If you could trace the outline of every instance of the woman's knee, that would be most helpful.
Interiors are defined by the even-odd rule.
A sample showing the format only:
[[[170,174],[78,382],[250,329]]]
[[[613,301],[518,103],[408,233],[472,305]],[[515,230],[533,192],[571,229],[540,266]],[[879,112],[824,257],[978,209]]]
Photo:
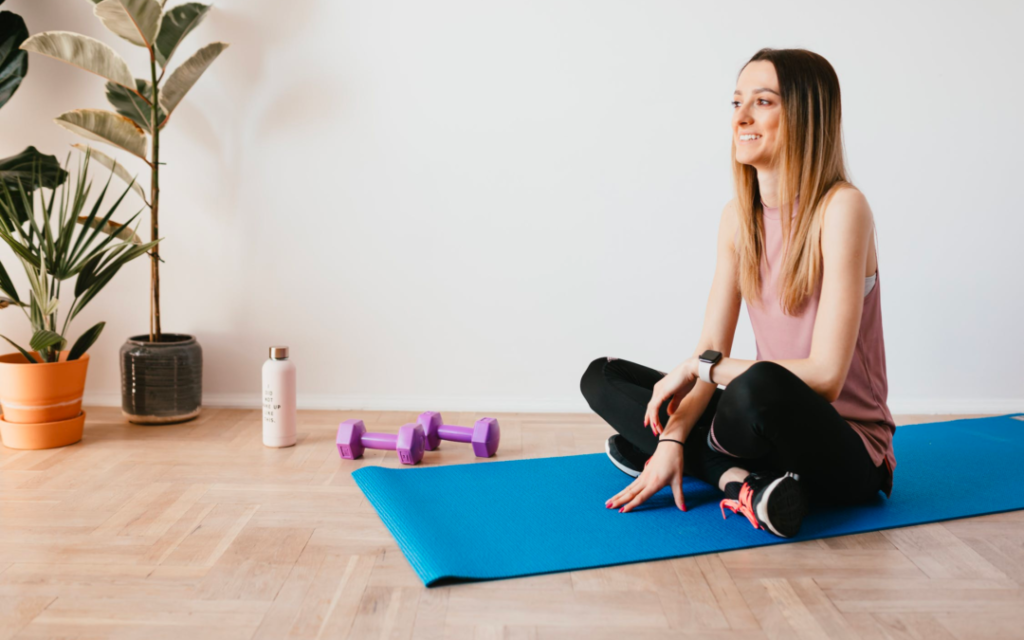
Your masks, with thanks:
[[[608,360],[606,357],[601,357],[592,361],[588,366],[581,378],[580,383],[580,389],[582,394],[589,404],[593,407],[596,399],[600,397],[605,391],[606,383],[604,372],[604,367]]]
[[[765,426],[764,415],[781,398],[777,383],[779,370],[789,371],[775,363],[768,361],[758,361],[730,382],[722,393],[708,437],[708,445],[722,453],[738,457],[756,457],[766,453],[765,433],[759,431]]]
[[[787,375],[794,375],[788,369],[772,361],[763,360],[756,362],[740,375],[735,378],[727,385],[723,395],[740,395],[767,394],[778,388],[780,380]]]
[[[726,387],[721,396],[717,412],[725,411],[727,415],[744,416],[753,418],[771,410],[773,406],[784,404],[788,397],[784,382],[785,377],[794,375],[789,370],[774,362],[768,361],[759,361],[752,365],[743,373],[732,380]]]

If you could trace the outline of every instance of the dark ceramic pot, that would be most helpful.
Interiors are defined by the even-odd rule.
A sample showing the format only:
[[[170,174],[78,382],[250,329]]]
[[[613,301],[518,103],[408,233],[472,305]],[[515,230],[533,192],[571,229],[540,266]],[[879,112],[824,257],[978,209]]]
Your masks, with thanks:
[[[194,336],[179,334],[161,334],[161,342],[150,342],[148,334],[129,338],[120,351],[122,386],[122,412],[130,422],[138,424],[164,424],[189,420],[199,415],[202,401],[202,350]]]

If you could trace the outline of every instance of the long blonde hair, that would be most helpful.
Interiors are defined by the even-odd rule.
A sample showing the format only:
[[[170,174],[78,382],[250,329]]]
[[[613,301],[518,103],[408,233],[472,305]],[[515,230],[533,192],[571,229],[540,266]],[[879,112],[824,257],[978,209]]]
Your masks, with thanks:
[[[814,292],[821,278],[822,258],[820,240],[823,215],[829,200],[843,186],[853,186],[846,178],[841,130],[841,98],[838,78],[832,66],[824,57],[804,49],[780,49],[762,48],[748,62],[767,60],[773,63],[778,78],[782,107],[779,130],[779,144],[774,161],[779,171],[779,207],[785,248],[780,267],[779,299],[785,314],[794,315]],[[760,267],[765,255],[764,220],[756,168],[737,162],[735,140],[731,155],[738,210],[738,232],[736,240],[739,291],[748,304],[762,304]],[[791,219],[794,200],[797,204],[795,217]]]

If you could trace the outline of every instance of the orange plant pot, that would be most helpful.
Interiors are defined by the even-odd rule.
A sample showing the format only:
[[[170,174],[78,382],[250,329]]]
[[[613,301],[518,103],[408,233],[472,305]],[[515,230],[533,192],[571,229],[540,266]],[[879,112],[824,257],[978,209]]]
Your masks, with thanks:
[[[0,437],[4,446],[13,449],[37,450],[47,449],[74,444],[82,439],[86,414],[84,411],[72,419],[48,423],[30,424],[11,423],[0,418]]]
[[[69,351],[61,352],[60,361],[53,363],[29,363],[21,353],[0,355],[0,405],[3,411],[3,421],[10,424],[34,424],[55,423],[74,419],[82,414],[81,408],[89,359],[89,355],[85,354],[78,359],[70,362],[66,361]],[[33,357],[38,358],[38,353],[32,352]]]

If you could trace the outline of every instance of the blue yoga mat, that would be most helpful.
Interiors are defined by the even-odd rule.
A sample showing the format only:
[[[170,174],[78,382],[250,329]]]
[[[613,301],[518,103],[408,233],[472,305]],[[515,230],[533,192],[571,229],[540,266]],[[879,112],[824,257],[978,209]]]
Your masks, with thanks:
[[[696,479],[685,477],[684,488],[688,512],[677,510],[668,486],[629,514],[605,508],[603,503],[627,485],[631,479],[613,466],[604,453],[534,459],[395,469],[364,467],[351,474],[378,513],[426,587],[453,582],[496,579],[678,557],[873,531],[1024,508],[1024,492],[1007,490],[1024,454],[1024,413],[899,427],[893,442],[898,463],[891,500],[882,495],[867,505],[814,509],[804,520],[799,536],[787,540],[753,528],[741,514],[723,520],[719,507],[721,492]]]

